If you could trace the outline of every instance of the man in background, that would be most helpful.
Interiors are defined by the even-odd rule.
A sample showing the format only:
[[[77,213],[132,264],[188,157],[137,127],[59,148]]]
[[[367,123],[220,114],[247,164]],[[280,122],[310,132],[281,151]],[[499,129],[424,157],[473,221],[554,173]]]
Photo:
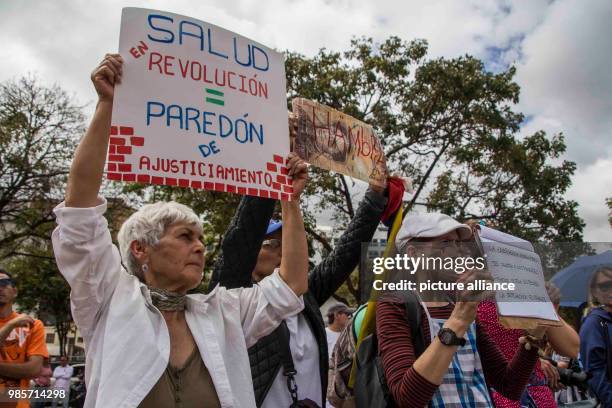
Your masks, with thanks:
[[[351,316],[353,311],[344,304],[340,303],[332,306],[328,309],[327,315],[328,323],[326,330],[328,349],[329,355],[331,356],[337,340],[341,333],[350,321]]]
[[[24,389],[29,389],[30,379],[36,377],[41,371],[44,358],[48,358],[48,353],[45,341],[44,327],[41,321],[26,315],[19,314],[13,310],[13,305],[18,293],[15,281],[7,271],[0,269],[0,393],[4,393],[6,388],[18,387]],[[18,402],[1,404],[2,407],[10,407],[25,408],[30,406],[28,400],[19,400]]]
[[[66,356],[60,356],[60,365],[55,368],[53,372],[53,378],[55,378],[54,388],[58,390],[65,390],[65,396],[62,402],[64,408],[68,408],[70,388],[71,379],[73,375],[73,367],[68,364],[68,360]],[[53,408],[57,407],[57,401],[61,401],[63,399],[53,400]]]

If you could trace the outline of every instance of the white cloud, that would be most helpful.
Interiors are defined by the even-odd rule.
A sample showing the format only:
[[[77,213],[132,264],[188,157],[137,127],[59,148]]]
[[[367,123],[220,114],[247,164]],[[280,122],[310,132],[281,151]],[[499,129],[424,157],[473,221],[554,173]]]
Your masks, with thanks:
[[[585,241],[596,242],[612,242],[612,230],[609,225],[608,220],[608,209],[605,203],[606,198],[612,196],[611,185],[612,187],[612,159],[600,159],[591,165],[579,170],[574,178],[574,182],[567,195],[571,199],[580,202],[579,214],[582,218],[589,221],[586,228],[585,235]]]
[[[517,80],[522,90],[520,109],[533,115],[557,122],[558,126],[554,130],[563,130],[567,137],[569,149],[568,157],[580,165],[593,163],[597,158],[612,158],[612,137],[612,78],[609,74],[609,68],[612,64],[612,26],[608,23],[612,17],[612,3],[604,0],[588,2],[589,7],[576,7],[576,2],[561,0],[552,4],[545,20],[523,43],[524,62],[519,66]]]
[[[606,196],[612,196],[612,116],[612,78],[609,74],[609,67],[612,63],[612,26],[608,23],[612,17],[612,3],[604,0],[578,4],[568,0],[558,0],[550,5],[542,21],[525,38],[521,45],[522,61],[518,66],[517,81],[521,87],[520,110],[533,116],[532,120],[523,130],[523,134],[544,128],[549,134],[563,132],[568,146],[565,158],[577,162],[577,171],[573,179],[573,185],[567,196],[580,204],[579,213],[587,225],[584,236],[587,241],[611,240],[612,234],[607,221],[607,208],[604,201]]]

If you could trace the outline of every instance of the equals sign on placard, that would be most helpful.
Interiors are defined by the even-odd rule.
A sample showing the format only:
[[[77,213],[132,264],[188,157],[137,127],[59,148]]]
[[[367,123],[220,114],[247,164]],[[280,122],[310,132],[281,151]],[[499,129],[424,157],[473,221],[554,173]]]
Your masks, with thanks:
[[[224,93],[215,89],[205,88],[206,94],[206,99],[205,97],[206,102],[212,103],[217,105],[224,106],[224,102],[223,97],[224,97]]]

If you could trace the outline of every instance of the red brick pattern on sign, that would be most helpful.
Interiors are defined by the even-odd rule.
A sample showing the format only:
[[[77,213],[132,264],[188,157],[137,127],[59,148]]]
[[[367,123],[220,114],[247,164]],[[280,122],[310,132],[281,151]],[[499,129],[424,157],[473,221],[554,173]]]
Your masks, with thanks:
[[[119,134],[122,135],[127,135],[131,136],[134,135],[134,131],[133,127],[125,127],[121,126],[120,128],[119,126]]]
[[[164,177],[152,177],[148,175],[137,175],[133,173],[132,165],[125,162],[125,155],[131,155],[133,151],[133,146],[144,146],[144,138],[139,136],[134,136],[134,128],[127,126],[111,126],[109,145],[109,151],[107,169],[108,170],[107,177],[111,180],[134,182],[136,181],[144,183],[164,184]],[[134,143],[135,139],[138,143]]]
[[[130,143],[134,146],[143,146],[144,144],[144,138],[142,137],[130,137]]]
[[[266,163],[266,170],[272,177],[272,186],[260,189],[244,187],[231,184],[212,182],[203,182],[198,180],[180,179],[173,177],[163,177],[137,174],[133,173],[133,164],[125,163],[127,155],[131,155],[140,147],[144,146],[145,137],[135,132],[132,126],[119,126],[115,125],[111,127],[108,153],[107,176],[109,180],[129,182],[136,182],[194,188],[256,196],[275,199],[290,200],[293,192],[292,180],[285,165],[285,159],[279,155],[273,155],[271,160]]]

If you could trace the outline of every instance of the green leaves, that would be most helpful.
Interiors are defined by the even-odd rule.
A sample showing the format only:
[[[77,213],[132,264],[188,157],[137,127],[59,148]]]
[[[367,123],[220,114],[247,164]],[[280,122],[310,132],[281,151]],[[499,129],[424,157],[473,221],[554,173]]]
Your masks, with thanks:
[[[84,118],[80,107],[76,105],[66,93],[57,86],[47,87],[40,85],[35,77],[24,77],[16,81],[10,81],[0,84],[0,260],[13,255],[20,250],[21,245],[29,239],[40,237],[39,227],[52,222],[51,208],[62,199],[69,165],[79,137],[84,131]]]
[[[326,104],[369,123],[375,128],[385,149],[390,172],[413,177],[415,193],[408,203],[409,210],[419,206],[431,211],[441,211],[461,220],[474,218],[487,220],[491,224],[510,233],[532,240],[546,240],[581,241],[584,223],[577,214],[577,203],[563,197],[570,186],[576,164],[561,159],[565,151],[565,143],[562,134],[550,136],[541,131],[527,137],[518,135],[525,115],[513,110],[519,99],[520,87],[513,80],[517,70],[513,67],[499,73],[487,72],[482,61],[468,55],[455,58],[426,59],[427,44],[424,40],[404,41],[395,36],[376,44],[371,38],[357,38],[352,41],[349,49],[342,53],[322,50],[312,58],[287,52],[288,99],[301,96]],[[314,214],[325,209],[334,211],[336,227],[341,230],[346,224],[353,208],[352,187],[343,176],[314,171],[307,193],[309,205],[306,212]],[[360,294],[351,290],[357,300]]]
[[[386,151],[390,171],[413,177],[416,192],[408,206],[424,205],[430,210],[442,211],[460,219],[481,218],[493,221],[498,227],[529,239],[554,239],[581,240],[584,223],[576,214],[576,203],[565,200],[564,195],[570,185],[575,163],[559,160],[565,151],[563,135],[548,136],[542,131],[523,138],[518,135],[524,116],[512,109],[519,99],[520,88],[513,80],[516,71],[514,67],[500,73],[487,72],[482,61],[468,55],[450,59],[444,58],[426,60],[427,44],[423,39],[407,42],[394,36],[377,44],[370,38],[358,38],[353,40],[349,49],[341,54],[322,50],[311,59],[292,53],[287,54],[287,69],[289,96],[303,96],[334,107],[372,124],[378,132]],[[350,214],[351,204],[341,179],[317,174],[309,193],[317,197],[317,208],[335,208],[337,215]],[[347,219],[340,216],[341,224]]]

